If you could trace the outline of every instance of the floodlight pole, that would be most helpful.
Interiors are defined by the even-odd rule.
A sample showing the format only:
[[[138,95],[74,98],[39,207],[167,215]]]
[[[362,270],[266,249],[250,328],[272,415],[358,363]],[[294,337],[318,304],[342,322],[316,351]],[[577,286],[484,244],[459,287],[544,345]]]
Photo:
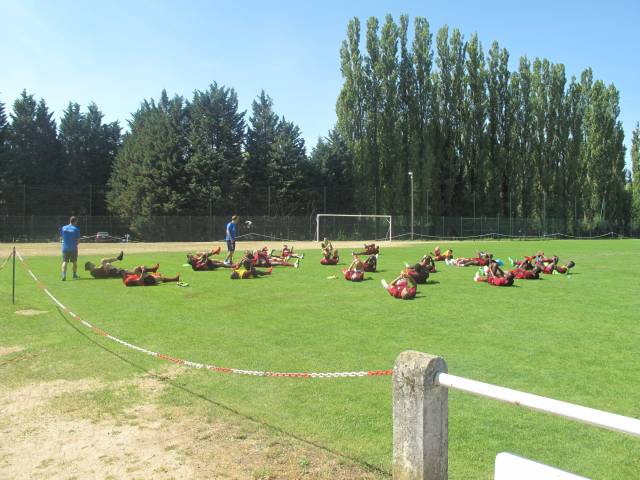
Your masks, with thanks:
[[[414,172],[410,171],[408,173],[410,178],[411,188],[411,240],[414,240],[414,190],[413,173]]]

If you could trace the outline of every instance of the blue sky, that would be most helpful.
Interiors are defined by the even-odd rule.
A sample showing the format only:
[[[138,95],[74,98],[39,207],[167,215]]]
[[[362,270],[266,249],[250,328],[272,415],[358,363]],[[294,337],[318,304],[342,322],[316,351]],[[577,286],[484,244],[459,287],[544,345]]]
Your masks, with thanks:
[[[634,124],[640,119],[640,66],[638,61],[640,2],[616,0],[610,2],[546,0],[533,2],[487,1],[271,1],[218,2],[214,1],[118,1],[96,2],[0,0],[2,39],[0,46],[0,100],[9,108],[22,89],[44,98],[57,116],[71,99],[84,106],[94,100],[109,120],[119,120],[123,125],[144,98],[158,97],[162,89],[189,97],[194,89],[205,89],[212,81],[237,89],[242,110],[249,110],[252,101],[262,88],[273,98],[276,112],[299,125],[309,150],[335,123],[335,103],[341,84],[338,53],[349,19],[392,14],[396,20],[401,13],[428,18],[434,32],[444,24],[460,29],[466,38],[476,31],[486,51],[494,39],[509,50],[514,68],[521,55],[545,57],[566,65],[568,77],[591,65],[595,77],[616,85],[621,92],[621,107],[627,147]]]

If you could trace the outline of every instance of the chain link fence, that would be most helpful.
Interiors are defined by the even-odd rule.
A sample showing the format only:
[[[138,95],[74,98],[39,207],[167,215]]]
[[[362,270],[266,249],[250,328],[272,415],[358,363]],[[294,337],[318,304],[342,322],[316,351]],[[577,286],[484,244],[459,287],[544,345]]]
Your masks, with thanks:
[[[495,238],[517,238],[555,236],[596,237],[615,232],[616,236],[640,237],[640,231],[606,224],[593,228],[570,225],[563,219],[548,219],[544,220],[502,217],[498,216],[490,217],[414,217],[413,230],[410,216],[393,216],[392,221],[392,238],[400,240],[415,239],[441,238],[460,239],[488,236]],[[148,218],[136,229],[123,219],[110,216],[80,216],[78,225],[86,240],[105,241],[151,241],[159,242],[202,241],[215,241],[224,239],[225,227],[229,220],[229,216],[160,216]],[[238,228],[238,235],[242,239],[273,241],[288,240],[307,241],[316,239],[316,216],[264,216],[242,216]],[[0,242],[58,242],[60,227],[68,223],[68,216],[0,216]],[[333,240],[381,240],[389,237],[389,225],[386,219],[347,217],[323,217],[319,232],[321,237],[327,237]]]

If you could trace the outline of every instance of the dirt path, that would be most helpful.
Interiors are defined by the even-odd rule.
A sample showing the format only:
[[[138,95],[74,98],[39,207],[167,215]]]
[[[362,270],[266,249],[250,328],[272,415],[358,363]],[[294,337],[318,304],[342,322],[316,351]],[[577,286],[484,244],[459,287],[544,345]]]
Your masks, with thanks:
[[[42,382],[16,388],[0,387],[0,477],[15,479],[83,479],[87,478],[114,479],[150,478],[159,479],[253,479],[257,480],[290,479],[375,479],[379,476],[331,454],[255,424],[241,417],[236,420],[225,417],[201,417],[182,408],[161,406],[156,400],[165,389],[172,387],[152,374],[132,382],[103,383],[93,380]],[[133,387],[142,401],[116,412],[100,412],[100,404],[91,400],[96,391],[130,392]],[[20,351],[20,347],[0,346],[0,359]]]

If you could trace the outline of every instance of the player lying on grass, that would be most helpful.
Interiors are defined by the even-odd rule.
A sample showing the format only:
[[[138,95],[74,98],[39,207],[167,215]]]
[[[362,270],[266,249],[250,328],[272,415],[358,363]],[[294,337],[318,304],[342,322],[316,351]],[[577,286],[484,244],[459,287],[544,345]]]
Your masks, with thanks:
[[[379,254],[379,247],[374,244],[376,243],[371,243],[373,244],[364,244],[364,250],[361,252],[351,252],[355,255],[374,255]]]
[[[109,258],[104,258],[100,260],[100,264],[96,265],[89,261],[84,264],[85,271],[89,271],[91,276],[97,279],[118,278],[122,278],[127,275],[137,275],[144,269],[149,272],[154,272],[158,269],[159,265],[155,265],[154,267],[138,266],[131,270],[119,268],[113,265],[114,262],[119,261],[123,259],[124,253],[122,251],[117,257]]]
[[[294,252],[294,248],[292,245],[290,249],[286,244],[284,244],[282,249],[281,254],[279,257],[284,260],[287,261],[291,258],[302,259],[304,259],[304,254],[298,254]]]
[[[508,271],[513,274],[515,279],[528,279],[526,280],[534,279],[538,279],[541,272],[541,270],[538,266],[534,266],[536,267],[528,268],[519,267]]]
[[[430,253],[435,261],[444,261],[453,259],[453,253],[452,249],[448,249],[443,253],[442,253],[440,248],[441,247],[437,246],[434,248],[434,252],[430,252]]]
[[[426,284],[427,281],[431,272],[430,264],[428,262],[427,258],[432,258],[426,255],[422,259],[412,266],[407,265],[406,271],[416,283],[421,284]]]
[[[296,260],[296,262],[292,263],[281,257],[272,255],[271,254],[266,246],[262,248],[264,249],[253,251],[254,264],[255,266],[269,268],[269,267],[280,266],[293,267],[298,268],[300,264],[299,259]]]
[[[174,282],[179,282],[180,278],[179,274],[174,277],[165,277],[157,272],[157,268],[153,271],[148,271],[143,267],[138,274],[128,274],[123,277],[123,282],[127,287],[138,286],[154,286],[161,283]]]
[[[473,279],[477,282],[485,282],[494,286],[512,286],[514,282],[514,274],[510,272],[506,273],[503,271],[497,263],[492,261],[489,266],[485,270],[487,276],[481,275],[478,271]]]
[[[321,244],[322,252],[322,258],[320,262],[323,265],[334,265],[338,264],[339,260],[338,249],[334,249],[330,241],[325,238]]]
[[[225,262],[210,258],[211,255],[215,255],[220,252],[220,247],[209,252],[201,252],[194,254],[187,254],[187,263],[191,266],[194,271],[211,271],[220,268],[234,268],[237,266],[225,263]]]
[[[524,256],[523,260],[514,260],[510,257],[508,257],[510,262],[512,266],[525,268],[532,269],[534,264],[547,264],[553,262],[553,258],[548,258],[544,256],[544,252],[540,251],[534,255],[530,256]]]
[[[370,273],[376,272],[377,268],[377,254],[375,255],[371,255],[363,262],[364,266],[364,271],[367,272],[372,272]]]
[[[365,267],[364,264],[357,255],[353,254],[353,259],[351,263],[348,268],[343,270],[344,278],[349,281],[358,282],[364,280],[364,271]]]
[[[568,262],[564,265],[559,265],[559,259],[556,255],[552,258],[552,262],[547,265],[541,263],[537,263],[536,266],[538,266],[544,274],[552,274],[555,272],[562,274],[566,274],[569,270],[575,266],[575,262],[571,261]]]
[[[236,269],[231,273],[230,278],[233,279],[244,279],[255,278],[266,275],[271,275],[272,271],[271,267],[266,272],[256,269],[256,260],[257,254],[250,250],[246,250],[245,254],[239,263]]]
[[[486,266],[491,263],[493,258],[493,254],[484,252],[477,252],[477,257],[471,258],[460,258],[444,260],[447,265],[460,267],[473,266]]]
[[[417,286],[414,280],[406,271],[402,271],[398,277],[389,284],[383,279],[381,281],[382,285],[388,292],[391,296],[405,300],[407,300],[415,298],[417,291]]]

